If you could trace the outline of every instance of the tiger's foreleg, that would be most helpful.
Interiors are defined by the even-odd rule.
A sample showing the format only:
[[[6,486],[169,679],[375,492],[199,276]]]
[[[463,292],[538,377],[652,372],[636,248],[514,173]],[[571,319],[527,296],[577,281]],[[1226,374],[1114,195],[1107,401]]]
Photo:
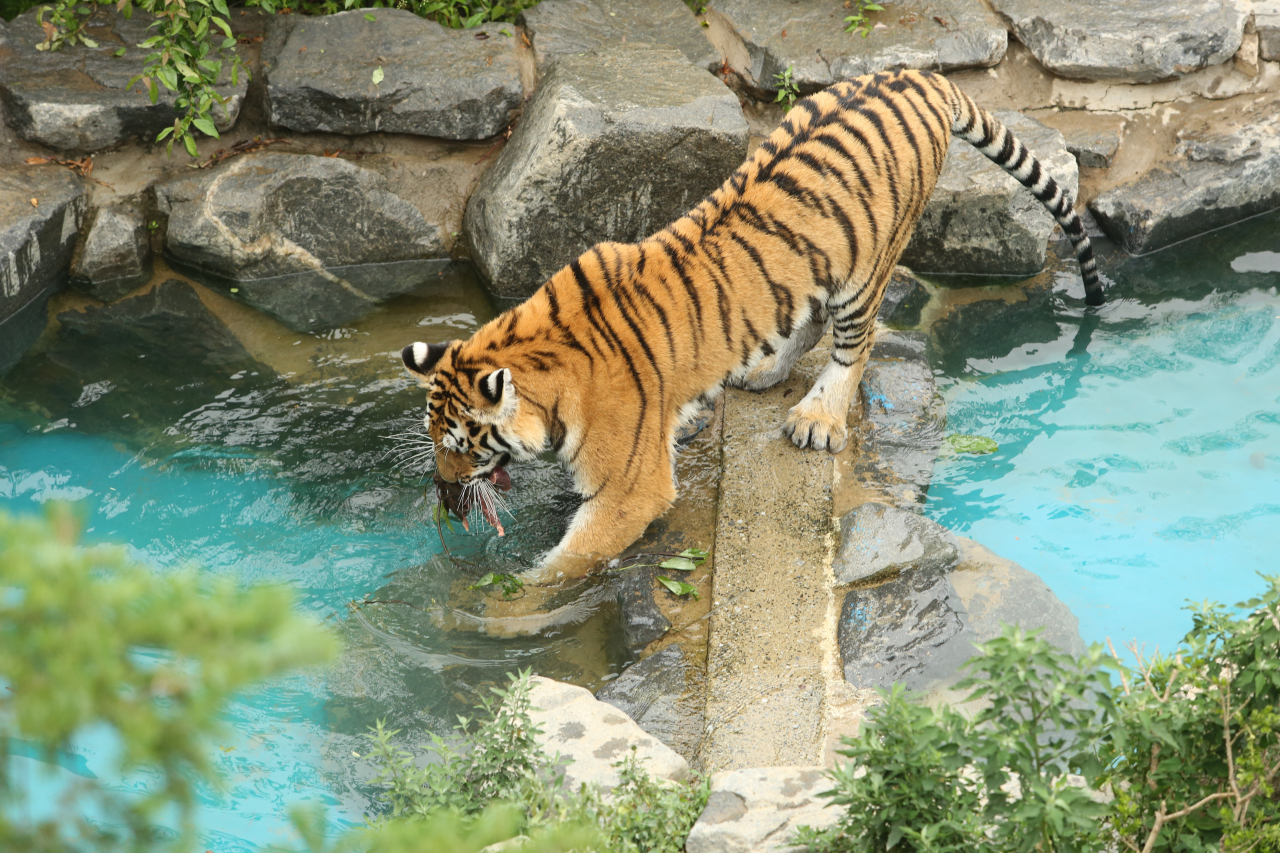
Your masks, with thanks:
[[[665,449],[660,456],[642,467],[640,475],[630,482],[620,474],[607,478],[603,486],[587,496],[575,514],[563,539],[542,561],[542,570],[554,579],[583,576],[603,560],[616,556],[640,537],[651,522],[667,510],[676,497],[670,452]]]
[[[740,387],[752,391],[762,391],[772,387],[787,378],[794,366],[805,353],[809,352],[821,337],[825,330],[825,319],[821,316],[814,316],[794,330],[791,336],[771,355],[765,357],[740,381]]]
[[[876,315],[887,278],[883,276],[874,286],[861,288],[847,287],[837,292],[828,303],[828,313],[832,320],[833,348],[831,357],[812,388],[801,401],[789,410],[783,430],[800,449],[810,448],[837,453],[845,447],[848,438],[847,419],[848,411],[864,372],[874,340]]]

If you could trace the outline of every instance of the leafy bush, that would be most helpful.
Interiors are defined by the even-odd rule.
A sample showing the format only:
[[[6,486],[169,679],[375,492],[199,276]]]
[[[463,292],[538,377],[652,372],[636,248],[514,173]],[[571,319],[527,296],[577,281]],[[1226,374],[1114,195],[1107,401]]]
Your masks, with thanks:
[[[328,659],[336,648],[332,636],[293,611],[291,593],[277,587],[238,588],[232,580],[206,583],[193,572],[158,575],[132,561],[117,547],[78,548],[78,523],[69,509],[55,507],[46,518],[14,518],[0,512],[0,762],[0,851],[158,850],[165,831],[154,826],[158,813],[178,814],[184,845],[192,843],[196,782],[218,783],[209,760],[213,738],[222,731],[219,710],[233,694],[268,677]],[[25,792],[10,775],[9,744],[23,741],[49,762],[68,750],[75,735],[89,728],[109,732],[120,745],[122,770],[148,769],[148,791],[126,797],[96,778],[78,778],[66,790],[61,812],[46,820],[23,820]]]
[[[690,785],[663,783],[650,777],[632,755],[617,764],[622,783],[607,795],[588,785],[575,793],[564,790],[564,762],[558,756],[548,756],[537,743],[539,731],[530,718],[529,672],[512,677],[507,691],[494,688],[495,699],[485,699],[478,722],[461,717],[456,730],[465,747],[457,750],[437,734],[426,748],[432,754],[430,761],[423,765],[416,753],[392,745],[393,732],[386,731],[380,723],[370,737],[374,746],[370,754],[381,768],[376,782],[387,787],[384,798],[394,817],[411,819],[406,822],[413,826],[418,819],[438,820],[441,815],[452,815],[466,822],[488,819],[489,811],[480,811],[496,801],[516,807],[520,820],[511,828],[530,835],[547,849],[609,851],[609,853],[678,853],[709,798],[709,781],[696,778]],[[380,825],[374,833],[408,831],[400,828],[406,821],[396,820]]]
[[[1136,670],[1095,648],[1076,661],[1037,636],[1006,626],[1001,637],[983,645],[969,665],[972,676],[959,684],[977,710],[972,716],[920,706],[898,687],[871,714],[862,738],[844,740],[847,762],[831,771],[835,786],[823,795],[846,809],[833,828],[802,831],[798,839],[811,851],[1066,851],[1131,850],[1140,853],[1216,850],[1262,853],[1280,852],[1280,800],[1275,789],[1280,762],[1280,578],[1269,578],[1266,595],[1237,605],[1244,613],[1209,604],[1196,608],[1193,626],[1174,657],[1147,659],[1137,653]],[[1116,670],[1120,684],[1116,689],[1105,670]]]

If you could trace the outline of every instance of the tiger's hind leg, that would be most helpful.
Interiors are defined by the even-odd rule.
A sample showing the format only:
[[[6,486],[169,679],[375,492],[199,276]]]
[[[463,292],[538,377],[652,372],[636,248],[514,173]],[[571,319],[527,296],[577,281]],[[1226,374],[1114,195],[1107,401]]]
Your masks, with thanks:
[[[772,387],[787,378],[797,361],[813,348],[825,331],[825,319],[821,316],[814,316],[794,330],[791,336],[771,355],[765,357],[737,384],[744,389],[752,391],[762,391]]]
[[[888,274],[878,277],[873,286],[860,288],[846,287],[835,293],[828,304],[828,312],[833,322],[833,349],[831,357],[811,389],[802,400],[789,410],[783,430],[800,449],[810,448],[837,453],[847,445],[847,414],[867,363],[874,339],[876,314],[888,279]]]

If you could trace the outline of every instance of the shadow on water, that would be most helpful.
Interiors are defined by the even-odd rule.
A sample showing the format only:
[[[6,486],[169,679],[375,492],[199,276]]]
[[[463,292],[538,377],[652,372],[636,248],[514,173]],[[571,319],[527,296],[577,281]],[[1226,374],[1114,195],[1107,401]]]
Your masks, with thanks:
[[[288,841],[287,808],[302,799],[327,803],[340,823],[359,823],[370,804],[369,767],[351,756],[367,751],[362,735],[379,719],[400,730],[406,743],[421,743],[427,731],[444,733],[508,672],[534,664],[540,672],[594,689],[621,670],[628,657],[619,640],[612,600],[584,611],[584,618],[549,636],[502,638],[442,627],[441,612],[482,571],[520,571],[558,539],[577,501],[562,470],[549,460],[518,468],[504,538],[486,530],[444,532],[450,551],[476,565],[456,564],[440,553],[429,468],[395,467],[390,438],[422,418],[423,392],[403,373],[398,350],[408,342],[467,336],[496,311],[473,277],[453,277],[420,294],[398,297],[362,319],[323,333],[295,333],[195,284],[202,303],[232,331],[249,358],[213,365],[197,340],[119,325],[62,323],[0,381],[0,510],[36,513],[47,500],[80,501],[87,515],[87,541],[125,542],[135,557],[163,571],[192,563],[211,574],[290,584],[304,609],[336,626],[346,649],[333,668],[281,680],[238,699],[226,713],[232,731],[216,757],[229,789],[203,792],[203,849],[227,853]],[[111,779],[111,745],[88,734],[75,745],[78,769]],[[85,299],[67,296],[54,311],[86,309]]]
[[[933,518],[1037,572],[1080,618],[1082,635],[1087,642],[1137,640],[1169,649],[1190,626],[1185,600],[1240,601],[1258,592],[1258,572],[1275,573],[1276,518],[1280,511],[1280,212],[1275,212],[1145,257],[1111,254],[1102,269],[1109,282],[1107,305],[1087,311],[1080,300],[1078,277],[1051,271],[1029,282],[1025,295],[990,286],[942,291],[934,318],[934,361],[948,406],[948,432],[985,435],[996,440],[1000,450],[987,456],[954,456],[939,463],[926,510]]]

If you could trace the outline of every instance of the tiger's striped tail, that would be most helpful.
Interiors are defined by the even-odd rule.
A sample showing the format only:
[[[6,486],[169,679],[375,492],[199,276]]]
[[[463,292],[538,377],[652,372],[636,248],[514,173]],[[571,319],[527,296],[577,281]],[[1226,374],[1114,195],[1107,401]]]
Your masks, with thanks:
[[[1072,244],[1079,263],[1088,305],[1102,305],[1105,300],[1103,288],[1098,276],[1093,250],[1080,218],[1073,209],[1073,200],[1045,170],[1035,156],[997,119],[978,105],[966,94],[953,86],[956,96],[952,133],[966,141],[1028,188],[1055,218]]]

